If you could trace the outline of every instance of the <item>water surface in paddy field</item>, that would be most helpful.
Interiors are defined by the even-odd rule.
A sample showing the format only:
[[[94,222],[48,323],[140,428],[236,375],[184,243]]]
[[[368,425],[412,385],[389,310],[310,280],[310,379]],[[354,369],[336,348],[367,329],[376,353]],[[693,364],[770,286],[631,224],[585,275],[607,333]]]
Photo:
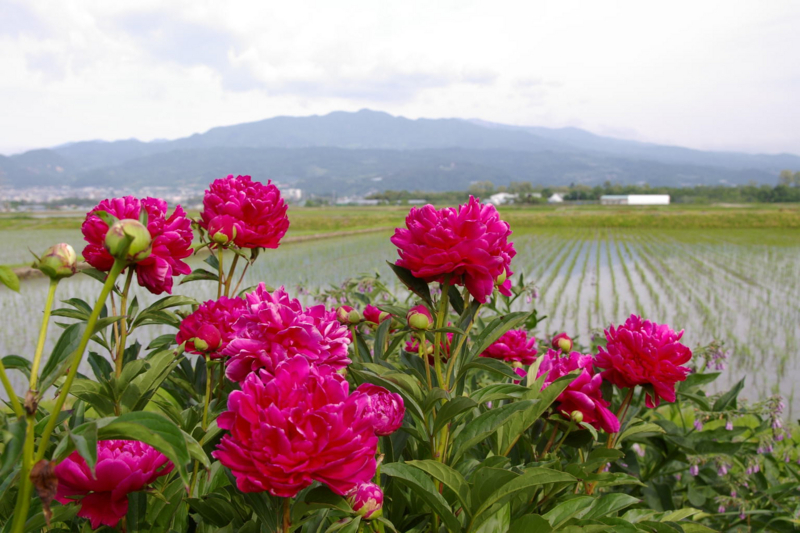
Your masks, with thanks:
[[[514,270],[537,284],[540,295],[533,303],[546,318],[535,333],[543,338],[556,331],[567,331],[588,342],[589,336],[611,323],[620,323],[633,312],[686,331],[684,339],[690,347],[716,339],[724,340],[732,356],[721,386],[726,388],[746,374],[748,378],[747,396],[753,400],[778,391],[791,398],[800,370],[797,360],[800,313],[800,247],[795,237],[790,245],[758,243],[780,243],[780,238],[762,239],[752,231],[688,232],[584,229],[576,230],[542,230],[514,234],[518,254],[513,263]],[[278,250],[267,250],[246,276],[243,287],[263,281],[273,286],[284,285],[294,294],[298,286],[317,287],[337,286],[348,277],[377,269],[391,287],[398,287],[385,262],[397,258],[388,232],[284,245]],[[0,290],[0,308],[6,320],[0,340],[0,353],[28,355],[33,351],[46,291],[46,280],[24,281],[21,296]],[[89,300],[99,292],[99,283],[84,276],[77,276],[61,283],[57,299],[79,297]],[[216,297],[216,284],[199,282],[176,287],[175,292],[204,301]],[[37,250],[59,240],[51,231],[30,231]],[[144,343],[170,330],[149,326],[136,335]],[[141,308],[159,298],[140,289],[137,293]],[[800,398],[794,396],[789,402],[798,413]],[[52,348],[56,335],[52,335],[45,353]],[[79,235],[69,242],[80,244]],[[202,264],[194,258],[192,267]],[[521,298],[519,305],[529,308]]]

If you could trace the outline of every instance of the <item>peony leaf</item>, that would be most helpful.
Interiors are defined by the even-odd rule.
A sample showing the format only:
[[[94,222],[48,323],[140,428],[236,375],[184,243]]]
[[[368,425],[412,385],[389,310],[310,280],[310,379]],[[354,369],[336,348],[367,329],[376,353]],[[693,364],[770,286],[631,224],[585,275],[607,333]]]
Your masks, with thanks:
[[[19,292],[20,287],[20,283],[19,279],[12,269],[4,265],[0,265],[0,281],[7,287],[15,292]]]
[[[473,400],[464,396],[454,398],[444,404],[437,414],[432,430],[432,434],[433,436],[437,435],[448,422],[460,414],[477,406],[478,404]]]
[[[620,510],[640,502],[639,499],[623,493],[611,493],[600,496],[596,502],[588,512],[581,517],[585,520],[609,516]]]
[[[431,460],[418,460],[405,463],[420,469],[442,483],[453,491],[456,495],[462,507],[467,514],[471,516],[469,498],[470,490],[469,485],[461,473],[446,465],[440,462]]]
[[[512,403],[487,411],[468,423],[455,439],[453,445],[453,454],[450,463],[456,466],[461,456],[468,450],[494,433],[506,422],[512,417],[527,409],[536,405],[540,400],[526,400]]]
[[[0,458],[0,479],[4,478],[21,464],[21,458],[25,436],[26,422],[23,417],[13,422],[10,422],[4,431],[7,432],[4,449]]]
[[[428,306],[432,308],[434,307],[429,288],[428,283],[421,279],[414,276],[411,271],[388,261],[386,262],[401,282],[412,292],[421,298]]]
[[[546,519],[539,515],[524,515],[513,522],[511,527],[507,533],[528,533],[532,532],[541,533],[548,533],[552,531],[550,524]]]
[[[745,384],[745,378],[743,378],[738,382],[727,392],[717,399],[713,406],[712,410],[715,412],[725,411],[731,408],[737,408],[737,399]]]
[[[400,481],[426,502],[442,520],[448,531],[459,531],[462,529],[459,521],[453,513],[450,507],[446,501],[436,488],[432,480],[424,473],[419,469],[403,463],[391,463],[382,466],[381,472]]]
[[[194,270],[189,274],[185,276],[181,279],[180,284],[189,283],[187,282],[206,280],[219,282],[219,275],[201,268],[199,268]]]

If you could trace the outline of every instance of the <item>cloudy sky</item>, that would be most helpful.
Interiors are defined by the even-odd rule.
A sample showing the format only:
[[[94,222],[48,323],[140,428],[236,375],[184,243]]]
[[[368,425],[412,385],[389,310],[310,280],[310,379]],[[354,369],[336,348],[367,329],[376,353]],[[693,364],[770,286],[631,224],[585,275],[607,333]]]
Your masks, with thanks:
[[[455,0],[384,2],[346,0],[313,2],[114,0],[0,0],[0,154],[80,140],[178,138],[215,127],[283,115],[305,115],[370,108],[412,118],[463,117],[520,125],[577,126],[603,135],[706,149],[800,153],[800,2],[773,0],[769,2],[703,0],[660,2],[625,1]]]

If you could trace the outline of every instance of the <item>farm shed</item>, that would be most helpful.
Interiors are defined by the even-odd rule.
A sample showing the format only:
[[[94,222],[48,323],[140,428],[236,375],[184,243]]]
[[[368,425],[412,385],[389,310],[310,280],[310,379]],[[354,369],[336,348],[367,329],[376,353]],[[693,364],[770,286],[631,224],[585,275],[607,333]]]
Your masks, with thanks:
[[[600,197],[600,203],[603,205],[670,205],[670,195],[604,195]]]

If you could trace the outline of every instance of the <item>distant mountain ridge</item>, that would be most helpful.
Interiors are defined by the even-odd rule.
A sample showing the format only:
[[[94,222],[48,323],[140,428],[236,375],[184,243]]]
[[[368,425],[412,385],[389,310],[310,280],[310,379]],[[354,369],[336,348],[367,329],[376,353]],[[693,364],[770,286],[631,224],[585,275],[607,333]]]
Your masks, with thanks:
[[[229,173],[246,173],[263,180],[270,178],[301,187],[310,192],[351,194],[368,190],[405,189],[447,190],[463,189],[476,180],[490,180],[499,185],[514,181],[529,181],[547,186],[580,183],[595,185],[608,181],[624,183],[648,182],[652,185],[742,184],[751,181],[774,184],[781,168],[800,168],[799,155],[757,155],[693,150],[685,148],[647,144],[604,137],[574,128],[521,127],[458,119],[409,119],[364,109],[356,113],[336,112],[321,116],[277,117],[249,123],[213,128],[206,132],[175,140],[146,142],[135,140],[77,142],[0,158],[0,179],[15,187],[61,184],[84,186],[115,184],[205,186],[209,180]]]

